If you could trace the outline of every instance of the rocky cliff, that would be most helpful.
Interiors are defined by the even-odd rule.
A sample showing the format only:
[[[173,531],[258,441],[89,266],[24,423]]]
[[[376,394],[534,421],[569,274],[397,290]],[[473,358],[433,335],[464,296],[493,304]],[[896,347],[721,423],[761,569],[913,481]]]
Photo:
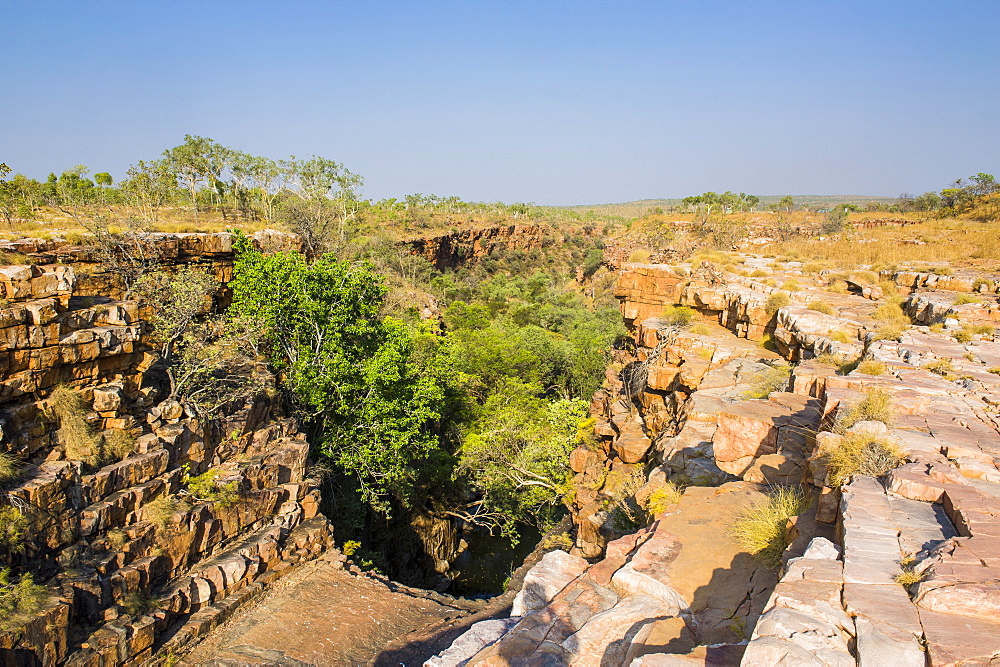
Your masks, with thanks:
[[[8,561],[16,575],[30,572],[48,593],[41,612],[19,624],[5,618],[0,647],[5,664],[111,665],[153,663],[192,642],[295,565],[318,554],[332,541],[327,521],[318,513],[319,493],[307,472],[308,444],[277,401],[265,396],[227,407],[217,419],[199,420],[174,401],[164,401],[154,355],[148,344],[150,308],[124,297],[123,277],[103,262],[97,249],[31,239],[0,245],[0,252],[26,254],[32,263],[0,267],[0,286],[5,298],[0,313],[0,424],[3,430],[3,450],[20,468],[5,484],[6,530],[20,530],[21,539],[9,549]],[[232,248],[229,234],[163,234],[154,236],[159,264],[168,270],[190,263],[207,269],[219,281],[216,304],[226,302],[225,285],[232,273]],[[100,452],[57,435],[70,415],[88,443],[119,443]],[[258,233],[254,241],[269,247],[296,247],[297,238],[277,233]],[[191,486],[200,481],[208,490]]]
[[[418,238],[400,242],[414,254],[424,257],[438,270],[453,269],[466,262],[480,259],[499,250],[516,250],[533,251],[541,249],[546,233],[542,226],[536,224],[526,225],[511,224],[474,229],[458,230],[445,234],[428,238]]]
[[[572,452],[574,547],[551,553],[529,573],[510,618],[470,629],[440,664],[703,665],[917,665],[990,664],[1000,659],[1000,628],[993,610],[1000,604],[1000,417],[1000,343],[995,339],[998,309],[996,276],[939,277],[915,272],[884,272],[880,288],[872,279],[828,274],[804,276],[800,264],[749,259],[767,278],[746,278],[706,266],[626,265],[619,274],[618,295],[634,346],[617,352],[605,385],[592,402],[597,442]],[[781,568],[772,570],[732,536],[735,517],[779,488],[798,489],[810,503],[785,525]],[[904,292],[901,303],[916,324],[890,336],[883,333],[885,310],[878,310],[888,280]],[[842,473],[835,455],[853,444],[892,458],[872,468]],[[700,318],[689,325],[665,307],[687,304]],[[792,279],[801,283],[781,299],[770,298]],[[971,290],[983,296],[972,303],[957,297]]]

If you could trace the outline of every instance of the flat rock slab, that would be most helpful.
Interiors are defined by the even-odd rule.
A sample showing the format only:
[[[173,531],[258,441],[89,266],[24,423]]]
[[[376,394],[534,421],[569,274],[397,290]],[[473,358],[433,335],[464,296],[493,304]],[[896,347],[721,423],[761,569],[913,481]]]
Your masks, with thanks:
[[[254,608],[236,617],[209,635],[184,661],[185,665],[223,666],[255,664],[278,665],[372,665],[391,642],[469,613],[431,600],[394,591],[380,581],[363,576],[354,576],[332,563],[318,561],[289,577],[289,581],[274,591]]]

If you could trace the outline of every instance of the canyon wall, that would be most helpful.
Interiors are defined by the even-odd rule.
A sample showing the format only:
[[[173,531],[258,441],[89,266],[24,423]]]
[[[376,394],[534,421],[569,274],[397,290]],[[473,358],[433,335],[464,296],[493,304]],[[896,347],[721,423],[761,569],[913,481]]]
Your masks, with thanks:
[[[140,665],[188,645],[299,562],[315,557],[333,542],[330,527],[319,511],[320,494],[307,469],[309,447],[295,420],[283,413],[280,399],[265,395],[226,406],[217,418],[203,421],[166,397],[156,355],[148,344],[150,308],[139,301],[125,300],[123,276],[102,262],[98,249],[31,239],[0,244],[0,251],[26,254],[33,263],[0,267],[0,287],[5,298],[0,313],[0,415],[4,451],[19,462],[18,475],[4,484],[4,498],[23,520],[21,543],[10,548],[7,559],[15,574],[30,573],[48,592],[42,611],[21,626],[6,619],[0,638],[0,654],[6,664]],[[168,271],[187,264],[204,268],[217,279],[216,306],[228,300],[225,284],[231,278],[233,257],[230,234],[153,234],[160,265]],[[266,248],[298,248],[298,238],[275,232],[255,234],[255,243]],[[68,414],[84,436],[77,443],[58,433]],[[101,440],[122,443],[114,452],[94,451]],[[55,401],[64,402],[61,419]]]

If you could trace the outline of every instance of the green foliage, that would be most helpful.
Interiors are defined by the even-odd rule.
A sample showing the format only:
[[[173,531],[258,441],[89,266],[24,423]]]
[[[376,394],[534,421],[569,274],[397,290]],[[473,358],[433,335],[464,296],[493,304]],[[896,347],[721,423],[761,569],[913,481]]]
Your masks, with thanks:
[[[460,455],[459,473],[468,476],[471,484],[481,495],[469,512],[512,536],[517,523],[522,521],[544,526],[554,520],[563,497],[568,491],[572,472],[568,466],[569,453],[581,442],[580,424],[587,418],[587,403],[578,399],[544,400],[538,397],[538,387],[509,379],[485,401],[464,437]]]
[[[771,393],[777,391],[784,391],[788,384],[791,371],[791,367],[786,365],[773,365],[753,373],[750,379],[750,388],[744,393],[744,397],[750,399],[760,399],[765,398]]]
[[[663,513],[672,505],[678,504],[681,500],[683,495],[683,490],[677,485],[669,481],[665,486],[658,488],[650,493],[645,503],[645,511],[652,517],[656,517]]]
[[[437,352],[441,345],[427,336],[414,337],[402,322],[379,316],[386,289],[370,265],[339,262],[327,255],[310,264],[301,256],[284,252],[266,256],[253,249],[248,240],[238,236],[231,313],[259,322],[275,366],[283,373],[286,384],[302,412],[322,432],[320,450],[343,471],[356,476],[366,501],[388,513],[385,494],[394,494],[399,501],[410,502],[416,481],[422,474],[433,473],[431,462],[440,443],[430,427],[443,416],[450,372],[446,358]]]
[[[238,483],[234,481],[223,483],[219,479],[222,475],[222,471],[217,469],[211,469],[197,476],[189,476],[186,465],[181,481],[190,495],[198,500],[214,503],[223,508],[227,508],[239,501],[240,497]]]
[[[2,568],[0,572],[0,631],[9,632],[15,630],[34,618],[44,607],[50,599],[50,595],[47,589],[42,586],[35,584],[31,574],[24,574],[18,579],[13,578],[9,568]]]
[[[15,507],[7,506],[0,506],[0,550],[9,553],[17,552],[23,549],[24,543],[24,537],[29,527],[25,515]]]
[[[845,483],[854,475],[866,475],[878,477],[887,473],[905,462],[905,456],[893,442],[865,433],[851,433],[843,436],[837,446],[825,453],[832,486],[838,487]]]
[[[687,306],[673,305],[665,308],[662,318],[670,325],[677,326],[687,326],[694,320],[696,313],[693,309]]]
[[[810,502],[799,488],[778,487],[772,490],[763,498],[755,499],[738,513],[733,525],[732,534],[741,547],[766,566],[776,568],[780,566],[782,554],[785,548],[786,525],[790,518],[798,515],[810,506]]]

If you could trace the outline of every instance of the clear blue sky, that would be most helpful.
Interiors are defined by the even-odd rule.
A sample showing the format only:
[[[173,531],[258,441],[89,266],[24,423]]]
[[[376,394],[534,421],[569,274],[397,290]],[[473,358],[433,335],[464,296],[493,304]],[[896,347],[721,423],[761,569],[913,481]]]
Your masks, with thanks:
[[[999,0],[923,1],[755,1],[479,2],[388,1],[326,2],[232,0],[93,2],[0,1],[0,161],[36,178],[81,163],[120,177],[131,162],[154,157],[189,133],[268,157],[315,154],[335,159],[365,177],[364,196],[378,198],[421,192],[479,200],[528,201],[551,204],[597,203],[731,190],[759,194],[896,194],[936,190],[979,171],[1000,173],[1000,4]]]

